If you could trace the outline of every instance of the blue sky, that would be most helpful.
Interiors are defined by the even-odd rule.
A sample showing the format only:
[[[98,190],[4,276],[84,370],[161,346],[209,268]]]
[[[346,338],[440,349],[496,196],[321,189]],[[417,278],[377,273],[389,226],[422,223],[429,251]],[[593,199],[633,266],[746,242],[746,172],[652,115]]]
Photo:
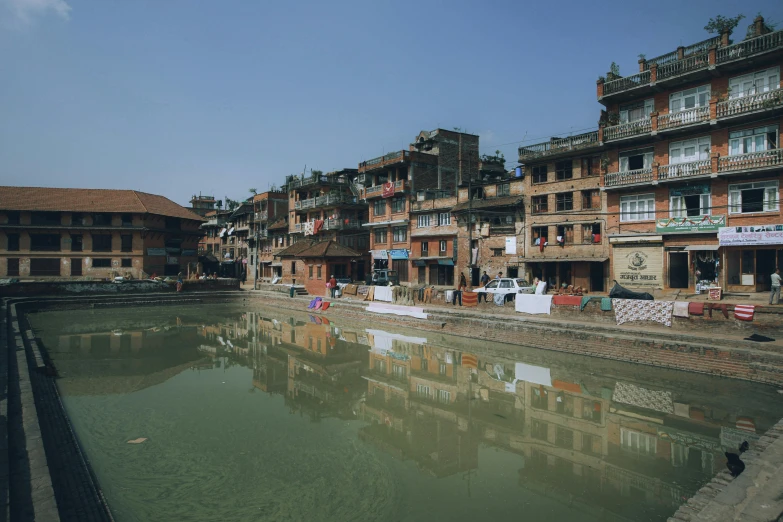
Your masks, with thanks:
[[[480,135],[483,154],[500,149],[513,167],[520,140],[532,143],[596,127],[600,109],[595,97],[595,81],[616,60],[623,75],[638,71],[638,53],[652,57],[709,37],[703,28],[710,16],[745,14],[740,33],[759,11],[772,22],[783,22],[783,1],[742,2],[717,0],[639,2],[610,0],[597,3],[569,0],[557,2],[479,1],[272,2],[247,0],[198,1],[186,0],[0,0],[0,183],[16,185],[129,188],[162,194],[184,204],[194,192],[244,199],[250,186],[262,191],[306,167],[326,171],[355,166],[360,161],[405,148],[420,130],[459,127]]]

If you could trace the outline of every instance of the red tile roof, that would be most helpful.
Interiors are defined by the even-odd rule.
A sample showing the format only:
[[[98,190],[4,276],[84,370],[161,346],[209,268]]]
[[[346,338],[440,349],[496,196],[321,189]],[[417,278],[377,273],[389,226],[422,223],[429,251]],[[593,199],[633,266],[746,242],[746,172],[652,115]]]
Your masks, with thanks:
[[[131,190],[25,187],[0,186],[0,210],[33,211],[97,212],[118,213],[146,213],[198,221],[205,221],[202,217],[163,196]]]
[[[361,257],[362,254],[333,240],[325,241],[304,240],[299,242],[285,250],[278,253],[278,257],[284,255],[288,257],[305,258],[323,258],[346,257]],[[293,249],[293,247],[303,245],[297,249]]]

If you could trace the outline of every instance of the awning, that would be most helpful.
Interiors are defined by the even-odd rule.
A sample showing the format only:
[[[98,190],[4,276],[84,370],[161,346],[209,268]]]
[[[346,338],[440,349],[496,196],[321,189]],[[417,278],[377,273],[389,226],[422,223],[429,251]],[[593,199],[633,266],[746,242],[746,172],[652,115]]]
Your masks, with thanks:
[[[282,267],[282,262],[272,262],[270,266],[275,267]]]
[[[664,236],[660,235],[633,235],[631,236],[610,236],[609,239],[610,243],[630,243],[653,242],[662,242]]]
[[[576,257],[574,258],[562,258],[548,259],[542,258],[528,259],[527,262],[530,263],[565,262],[605,262],[610,258],[606,257],[591,258],[587,257]]]
[[[454,266],[454,263],[452,259],[439,259],[438,262],[439,265],[452,266]]]
[[[413,260],[414,266],[421,267],[422,267],[426,266],[426,262],[423,260]]]
[[[720,245],[690,245],[685,247],[684,251],[717,251],[720,247]]]
[[[393,225],[400,224],[406,224],[410,221],[407,219],[398,219],[394,220],[379,222],[375,222],[365,223],[361,225],[364,227],[376,227]]]

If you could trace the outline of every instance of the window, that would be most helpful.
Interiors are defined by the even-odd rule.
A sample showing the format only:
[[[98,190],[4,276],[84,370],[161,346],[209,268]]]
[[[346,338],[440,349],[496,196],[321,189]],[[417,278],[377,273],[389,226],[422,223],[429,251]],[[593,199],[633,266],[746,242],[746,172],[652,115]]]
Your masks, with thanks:
[[[422,358],[420,363],[420,367],[421,371],[428,371],[428,361],[426,358]]]
[[[451,221],[451,216],[449,212],[444,212],[446,213],[439,213],[438,216],[438,225],[441,226],[445,226],[450,225]]]
[[[546,245],[548,238],[548,227],[543,226],[541,227],[532,227],[532,235],[531,233],[532,244],[535,246],[540,246],[542,241]]]
[[[106,213],[93,214],[93,226],[110,226],[112,221],[110,213]]]
[[[59,226],[61,223],[61,218],[59,212],[33,212],[31,215],[31,224],[41,226]]]
[[[698,161],[703,160],[709,160],[710,156],[710,137],[706,136],[698,138],[675,142],[671,142],[669,148],[669,163],[674,164]]]
[[[20,251],[20,245],[19,241],[20,235],[16,233],[6,235],[7,239],[7,251]]]
[[[7,258],[7,276],[19,276],[19,258]]]
[[[93,234],[92,237],[93,245],[92,252],[108,252],[112,251],[112,236],[109,234]]]
[[[531,437],[538,440],[547,441],[548,439],[548,423],[535,419],[533,419],[531,423]]]
[[[601,160],[601,156],[595,156],[587,158],[582,158],[581,163],[581,176],[584,177],[592,176],[596,176],[600,174]]]
[[[620,205],[620,221],[625,222],[651,220],[655,219],[655,207],[654,194],[644,194],[642,195],[621,196]]]
[[[710,85],[705,85],[674,93],[670,95],[669,106],[669,111],[673,113],[692,109],[700,107],[705,107],[708,105],[710,96]]]
[[[109,258],[93,258],[92,263],[92,267],[95,268],[110,268],[111,266],[111,259]]]
[[[447,371],[447,366],[445,363],[441,362],[440,364],[439,362],[439,374],[442,375],[446,375]]]
[[[130,234],[122,234],[121,237],[121,252],[131,252],[133,249],[133,236]]]
[[[600,190],[586,190],[582,192],[582,209],[600,209],[601,205]]]
[[[533,214],[539,214],[548,212],[548,195],[542,195],[540,196],[534,196],[531,198],[532,204],[532,210]]]
[[[729,156],[756,152],[760,152],[777,148],[778,140],[778,125],[762,127],[729,132]]]
[[[596,422],[601,422],[601,410],[602,412],[601,402],[597,401],[590,401],[583,398],[583,405],[582,418]]]
[[[450,399],[451,395],[449,391],[445,390],[437,390],[438,394],[437,395],[437,401],[440,403],[447,404],[451,402]]]
[[[738,77],[730,78],[729,83],[729,98],[739,98],[755,94],[766,92],[779,88],[779,67],[775,67],[759,71]]]
[[[391,200],[391,205],[393,213],[399,213],[405,211],[405,197],[398,197]]]
[[[447,250],[447,240],[440,240],[439,243],[439,253],[441,254],[445,254]]]
[[[560,193],[556,194],[556,211],[568,211],[573,210],[573,193],[569,192],[567,193]]]
[[[309,277],[309,279],[313,279],[314,273],[314,266],[312,265],[308,265]]]
[[[386,361],[382,360],[375,359],[374,362],[374,370],[381,373],[386,373]]]
[[[419,215],[417,218],[417,227],[419,228],[423,228],[430,227],[430,220],[431,216],[428,214],[424,215]]]
[[[373,215],[378,216],[386,215],[386,200],[380,199],[382,200],[377,200],[373,202]]]
[[[167,217],[165,219],[165,227],[166,229],[170,229],[179,230],[181,227],[181,222],[179,218]]]
[[[6,214],[8,220],[7,224],[12,225],[16,225],[20,224],[20,213],[17,211],[8,211]]]
[[[296,262],[294,261],[295,262],[291,262],[291,273],[292,275],[296,275]]]
[[[710,214],[711,206],[711,197],[710,193],[703,193],[687,194],[677,195],[670,195],[670,213],[672,218],[680,218],[696,216],[704,216]]]
[[[557,181],[561,181],[565,180],[572,179],[573,173],[573,166],[571,160],[560,161],[555,163],[556,179]]]
[[[83,249],[83,235],[71,235],[71,251],[76,252],[81,252]]]
[[[583,243],[588,244],[597,244],[601,242],[601,232],[600,223],[595,223],[591,224],[582,224],[582,235]]]
[[[316,278],[318,279],[322,279],[322,265],[321,267],[320,265],[316,267]]]
[[[71,216],[71,225],[78,226],[83,226],[84,224],[84,218],[82,213],[72,213]]]
[[[559,426],[556,426],[556,436],[555,443],[557,446],[570,449],[573,448],[573,431]]]
[[[121,217],[121,225],[124,226],[132,226],[132,214],[122,214]]]
[[[383,228],[379,228],[374,230],[374,242],[377,244],[383,244],[387,243],[387,229]]]
[[[652,435],[629,430],[621,427],[621,448],[632,453],[649,456],[654,456],[656,452],[656,446],[657,438]]]
[[[533,408],[548,410],[548,391],[539,385],[539,387],[533,388],[533,392],[531,396],[531,404]]]
[[[58,276],[61,274],[60,265],[60,258],[32,258],[30,261],[30,276]]]
[[[484,197],[484,191],[483,187],[477,187],[472,190],[470,197],[471,200],[483,199]]]
[[[417,388],[416,392],[418,397],[428,399],[430,396],[430,387],[425,385],[417,384]]]
[[[424,256],[428,255],[428,242],[424,241],[425,242],[421,242],[421,255]]]
[[[504,253],[504,248],[494,248],[492,249],[493,257],[503,257]]]
[[[601,437],[596,435],[586,434],[588,433],[582,433],[582,452],[595,455],[600,455],[602,451]]]
[[[779,206],[778,199],[778,181],[766,181],[764,182],[759,182],[729,185],[729,212],[732,214],[778,211]]]
[[[619,113],[620,119],[620,123],[627,123],[642,120],[650,119],[650,114],[653,110],[653,99],[647,99],[645,100],[636,102],[631,104],[621,105]]]
[[[556,240],[559,245],[570,244],[574,243],[574,229],[573,225],[559,225],[557,228],[557,235]]]
[[[498,184],[497,186],[496,195],[499,196],[506,196],[510,195],[510,185],[509,183],[505,183],[503,184]]]
[[[403,242],[407,240],[407,228],[403,226],[402,226],[392,228],[393,238],[393,242]]]
[[[404,381],[407,377],[406,372],[406,367],[402,365],[392,364],[392,374],[395,379]]]
[[[60,240],[60,234],[30,234],[30,251],[61,251]]]
[[[653,160],[653,149],[645,149],[641,150],[627,151],[620,153],[620,172],[625,172],[644,169],[651,169]]]
[[[121,267],[126,268],[132,268],[132,259],[128,258],[124,258],[122,259],[121,260]]]
[[[548,176],[547,165],[538,165],[540,166],[535,166],[531,168],[532,174],[532,184],[546,183],[548,180]]]

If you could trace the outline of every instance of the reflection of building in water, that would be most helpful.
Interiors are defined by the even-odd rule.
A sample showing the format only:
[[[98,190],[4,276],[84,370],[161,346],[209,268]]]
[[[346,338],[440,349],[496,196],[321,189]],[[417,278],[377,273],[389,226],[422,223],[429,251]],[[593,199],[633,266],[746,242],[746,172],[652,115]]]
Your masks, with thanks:
[[[520,486],[582,506],[585,511],[629,521],[639,514],[640,506],[653,517],[666,517],[726,463],[722,451],[735,449],[741,440],[755,440],[753,416],[771,425],[774,420],[760,409],[743,417],[722,398],[699,391],[696,385],[673,391],[646,383],[643,377],[636,383],[611,377],[615,363],[606,362],[607,375],[522,363],[506,357],[483,356],[435,346],[422,339],[369,330],[370,356],[364,376],[367,382],[367,397],[361,408],[362,418],[371,424],[361,430],[361,437],[435,472],[440,476],[478,467],[477,443],[485,443],[526,457],[520,473]]]

